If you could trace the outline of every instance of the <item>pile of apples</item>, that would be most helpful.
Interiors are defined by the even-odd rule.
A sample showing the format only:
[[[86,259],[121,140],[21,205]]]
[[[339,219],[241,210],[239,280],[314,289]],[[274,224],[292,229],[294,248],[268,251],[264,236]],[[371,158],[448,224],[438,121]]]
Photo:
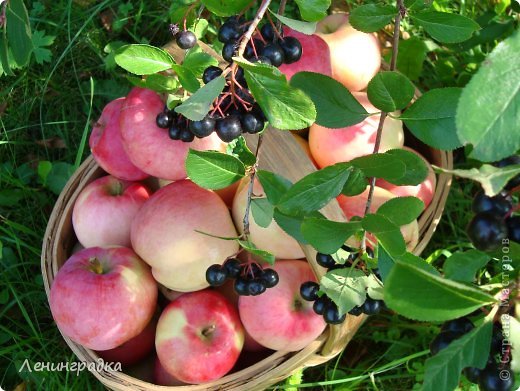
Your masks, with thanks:
[[[170,140],[167,131],[156,126],[156,114],[162,111],[165,103],[160,95],[150,90],[135,88],[125,97],[112,101],[105,107],[90,136],[90,147],[95,160],[109,175],[98,178],[82,189],[73,208],[73,227],[79,242],[73,253],[60,269],[51,287],[50,305],[53,316],[62,333],[74,341],[97,352],[106,361],[121,362],[125,368],[154,357],[154,376],[145,376],[147,380],[162,385],[197,384],[210,382],[266,356],[273,350],[298,351],[317,338],[327,327],[322,317],[314,313],[311,303],[302,299],[299,289],[302,283],[316,279],[298,243],[273,221],[268,228],[261,228],[251,217],[250,239],[257,247],[273,253],[278,258],[273,268],[279,275],[279,284],[258,296],[238,296],[229,282],[219,288],[210,288],[205,277],[208,267],[238,256],[242,262],[254,262],[251,256],[240,252],[237,242],[209,236],[236,237],[242,233],[247,199],[247,183],[243,182],[215,192],[201,188],[186,178],[185,161],[189,149],[224,151],[226,146],[215,134],[189,143]],[[347,14],[334,14],[319,23],[317,34],[308,36],[286,29],[284,34],[298,37],[303,46],[303,55],[300,61],[280,68],[289,78],[296,72],[304,70],[325,73],[343,83],[369,112],[377,112],[362,90],[379,69],[381,58],[379,45],[375,36],[356,31],[348,24]],[[309,130],[309,142],[298,135],[294,135],[318,168],[372,153],[379,117],[375,115],[349,128],[327,129],[315,124]],[[387,200],[397,196],[413,195],[422,199],[426,206],[431,202],[435,189],[435,176],[430,166],[430,176],[419,186],[396,186],[378,180],[372,205],[374,211]],[[401,121],[388,118],[385,124],[381,151],[403,147],[404,137]],[[363,214],[368,190],[356,197],[339,196],[338,200],[347,218]],[[418,241],[418,226],[415,222],[401,229],[411,250]],[[262,195],[261,183],[255,183],[254,195]]]

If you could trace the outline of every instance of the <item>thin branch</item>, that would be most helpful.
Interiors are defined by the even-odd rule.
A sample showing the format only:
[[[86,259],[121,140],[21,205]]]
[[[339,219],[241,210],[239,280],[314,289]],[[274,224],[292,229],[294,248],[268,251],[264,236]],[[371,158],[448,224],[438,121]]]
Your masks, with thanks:
[[[403,0],[398,0],[397,3],[398,12],[396,16],[393,34],[392,55],[390,65],[390,71],[394,71],[396,67],[398,53],[400,32],[400,26],[402,18],[406,15],[406,9],[403,3]],[[385,120],[388,115],[388,112],[382,112],[379,121],[373,153],[374,154],[379,152],[384,124]],[[376,179],[375,177],[370,179],[370,187],[364,214],[365,215],[369,213],[372,202],[375,187]],[[362,252],[366,250],[366,232],[364,233],[361,245]]]
[[[238,49],[238,56],[241,57],[246,49],[247,44],[252,37],[254,33],[256,28],[264,16],[272,0],[263,0],[257,12],[248,29],[244,35],[241,41],[240,45]]]
[[[263,136],[263,132],[259,135],[257,147],[255,155],[256,159],[256,162],[252,169],[250,177],[250,181],[248,189],[246,207],[245,213],[243,221],[244,229],[244,234],[246,241],[250,233],[249,228],[249,217],[251,204],[252,194],[253,196],[254,182],[258,166],[258,162],[259,152],[262,144]]]

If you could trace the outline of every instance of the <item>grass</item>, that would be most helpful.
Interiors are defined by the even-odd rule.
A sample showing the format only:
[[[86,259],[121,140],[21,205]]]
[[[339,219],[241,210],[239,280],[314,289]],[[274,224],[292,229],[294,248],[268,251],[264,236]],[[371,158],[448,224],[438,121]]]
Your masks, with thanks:
[[[26,2],[31,14],[32,27],[56,38],[51,48],[52,61],[43,65],[32,63],[28,68],[17,70],[15,77],[0,77],[0,385],[8,391],[23,383],[27,390],[102,390],[100,383],[86,371],[80,373],[19,371],[25,359],[34,364],[38,361],[54,363],[75,361],[75,357],[63,341],[51,317],[43,287],[40,269],[40,249],[46,223],[61,187],[88,152],[85,146],[87,133],[107,102],[126,93],[130,87],[123,76],[114,66],[104,49],[107,44],[114,41],[145,42],[161,45],[168,41],[167,23],[170,6],[158,1],[136,1],[106,0],[99,2],[86,0]],[[305,371],[300,388],[346,390],[396,390],[413,389],[423,374],[423,365],[429,342],[438,331],[438,326],[424,323],[414,323],[392,314],[384,314],[369,319],[343,353],[331,362]],[[470,217],[469,205],[474,186],[467,182],[454,182],[444,217],[424,255],[442,259],[447,250],[468,246],[464,228]],[[445,69],[437,66],[436,61],[449,62],[454,68],[468,63],[468,57],[476,64],[480,57],[469,51],[460,53],[441,51],[428,58],[423,76],[418,82],[421,89],[463,83],[463,79],[445,76]],[[454,9],[474,18],[493,8],[492,2],[461,1],[451,2]],[[102,24],[112,17],[112,31]],[[447,2],[438,1],[436,6],[445,7]],[[469,70],[455,69],[460,75]],[[300,383],[295,376],[291,382]]]

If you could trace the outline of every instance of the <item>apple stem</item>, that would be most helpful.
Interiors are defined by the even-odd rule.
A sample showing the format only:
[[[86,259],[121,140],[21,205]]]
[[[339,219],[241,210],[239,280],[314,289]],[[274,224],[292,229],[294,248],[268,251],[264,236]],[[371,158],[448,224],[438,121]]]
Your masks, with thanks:
[[[103,267],[101,263],[98,259],[94,257],[89,259],[89,270],[97,274],[103,274]]]
[[[393,71],[396,69],[400,32],[400,26],[402,18],[406,15],[406,8],[404,5],[403,0],[397,0],[397,4],[398,12],[395,18],[395,22],[392,40],[393,40],[392,49],[392,54],[389,71]],[[380,120],[379,120],[373,154],[378,154],[381,142],[383,128],[385,120],[388,115],[388,112],[381,112]],[[369,192],[365,209],[364,214],[365,215],[369,213],[372,202],[375,187],[376,179],[375,177],[370,179],[370,183]],[[366,250],[366,232],[365,230],[361,243],[361,249],[364,253]]]
[[[215,330],[216,328],[214,324],[203,329],[201,333],[205,338],[207,338],[211,336]]]
[[[246,207],[245,214],[243,220],[243,224],[244,228],[243,233],[244,238],[247,240],[250,233],[249,225],[249,217],[254,186],[254,182],[256,174],[258,167],[258,158],[260,149],[262,144],[263,136],[263,132],[259,134],[257,146],[256,150],[255,155],[256,162],[252,168],[250,176],[250,180],[248,189]]]

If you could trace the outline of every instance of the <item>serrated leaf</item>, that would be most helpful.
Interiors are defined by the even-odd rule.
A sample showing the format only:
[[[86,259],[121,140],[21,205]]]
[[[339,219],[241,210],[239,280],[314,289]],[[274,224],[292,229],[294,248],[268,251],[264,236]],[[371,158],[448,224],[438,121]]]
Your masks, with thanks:
[[[383,71],[376,74],[369,83],[367,89],[367,96],[371,103],[377,108],[386,112],[392,112],[404,108],[410,103],[414,96],[415,92],[415,88],[411,82],[406,76],[394,71]]]
[[[339,195],[349,177],[351,170],[345,163],[338,163],[307,175],[294,184],[282,197],[277,205],[281,212],[292,214],[303,214],[321,209],[332,199]]]
[[[274,255],[264,250],[258,249],[253,243],[249,241],[237,240],[237,241],[241,247],[251,254],[258,257],[262,260],[270,264],[270,265],[274,265],[275,259]]]
[[[245,166],[253,166],[256,162],[256,158],[247,145],[245,138],[241,136],[229,143],[228,144],[225,152],[238,158],[243,162]]]
[[[334,254],[345,242],[349,238],[362,228],[361,223],[359,222],[337,222],[321,218],[305,218],[301,226],[301,231],[305,240],[309,243],[319,252],[327,254]]]
[[[232,16],[236,14],[245,9],[250,2],[250,0],[202,0],[202,2],[206,8],[214,14],[221,16]]]
[[[185,68],[182,65],[174,64],[173,63],[172,68],[178,76],[180,82],[184,89],[191,93],[195,93],[200,87],[200,82],[196,75],[190,70]]]
[[[495,302],[494,298],[481,290],[434,275],[413,265],[397,262],[392,268],[385,282],[385,301],[388,306],[400,314],[411,319],[422,321],[433,321],[440,322],[464,316],[485,305]]]
[[[367,278],[367,294],[371,299],[378,300],[384,300],[384,289],[380,282],[377,279],[374,274],[370,274]]]
[[[476,276],[476,272],[487,264],[491,259],[490,255],[480,251],[474,249],[463,252],[458,252],[453,254],[444,262],[443,269],[446,278],[462,282],[474,282]]]
[[[473,180],[480,183],[486,195],[491,196],[495,196],[502,190],[509,180],[520,174],[520,165],[515,165],[499,168],[484,163],[480,168],[473,168],[468,170],[460,169],[450,170],[434,166],[436,171],[455,175],[459,177]]]
[[[306,216],[301,215],[299,216],[294,216],[287,214],[283,213],[277,208],[275,208],[273,217],[275,221],[282,230],[302,244],[309,244],[303,235],[301,231],[301,227],[305,218],[311,218],[309,217],[320,218],[325,218],[322,214],[316,211],[306,214]]]
[[[461,337],[453,341],[436,355],[426,360],[425,367],[424,381],[422,387],[422,391],[454,390],[459,383],[462,370],[467,367],[476,367],[482,370],[485,366],[489,355],[493,326],[493,322],[486,321],[482,324]]]
[[[340,83],[327,75],[311,72],[298,72],[291,78],[290,83],[293,86],[300,89],[311,98],[315,106],[317,114],[316,119],[316,123],[327,128],[342,128],[356,124],[364,120],[369,114],[353,95]]]
[[[360,269],[343,268],[333,270],[326,273],[320,280],[320,290],[328,296],[338,307],[340,314],[346,313],[356,306],[362,305],[366,299],[367,277]]]
[[[316,118],[316,110],[312,101],[304,92],[288,84],[286,78],[279,70],[274,67],[263,64],[254,65],[237,58],[233,58],[245,69],[245,77],[249,88],[253,96],[259,105],[272,126],[281,130],[294,130],[306,128],[314,123]]]
[[[273,205],[265,198],[252,198],[251,209],[254,220],[256,224],[263,228],[267,228],[271,223],[273,219],[274,209]]]
[[[127,76],[127,78],[133,85],[138,87],[150,89],[157,92],[162,93],[172,93],[178,90],[180,85],[178,80],[174,77],[164,75],[159,73],[157,74],[152,74],[146,77],[145,79],[133,76]]]
[[[23,0],[10,0],[7,4],[5,11],[6,34],[10,49],[14,60],[19,67],[22,67],[28,63],[33,47],[28,13]]]
[[[520,58],[520,33],[517,32],[510,37],[496,46],[489,56],[483,61],[479,70],[472,78],[462,93],[457,110],[456,124],[459,138],[466,143],[474,145],[469,157],[487,162],[495,161],[514,154],[520,147],[520,137],[515,130],[520,122]]]
[[[260,182],[269,202],[274,205],[278,205],[279,201],[289,189],[292,185],[292,182],[282,176],[269,171],[263,170],[257,170],[257,177]]]
[[[412,265],[424,270],[425,272],[440,276],[439,271],[433,266],[420,257],[408,252],[403,255],[399,256],[394,256],[389,254],[381,245],[378,249],[378,268],[383,282],[386,283],[386,279],[392,268],[396,262],[401,262]]]
[[[393,181],[386,180],[397,185],[417,185],[423,182],[427,178],[428,172],[428,168],[422,158],[415,153],[402,149],[393,149],[385,152],[385,154],[396,158],[405,165],[405,173],[403,177]]]
[[[186,170],[189,178],[195,183],[201,187],[215,190],[224,188],[236,182],[245,176],[245,168],[242,162],[234,156],[215,151],[198,151],[190,148],[186,161]]]
[[[327,15],[327,11],[331,4],[331,0],[295,0],[295,3],[298,5],[302,18],[307,21],[318,21],[322,19]]]
[[[35,59],[38,64],[42,64],[45,62],[50,62],[52,56],[52,52],[48,49],[44,47],[51,46],[55,40],[55,36],[49,36],[45,35],[45,31],[35,30],[32,35],[33,53],[34,53]]]
[[[392,21],[393,18],[397,15],[397,11],[396,7],[388,5],[368,4],[355,7],[351,12],[349,17],[349,21],[356,30],[362,31],[368,33],[375,32],[383,28]]]
[[[220,75],[199,89],[185,101],[180,105],[175,108],[175,112],[176,112],[193,121],[200,121],[207,115],[213,102],[220,94],[223,90],[226,84],[226,79]]]
[[[218,66],[218,62],[215,58],[208,54],[202,51],[199,46],[196,46],[188,51],[188,52],[182,63],[183,68],[191,71],[196,75],[201,75],[206,68],[210,66]]]
[[[396,182],[405,175],[406,167],[404,163],[397,159],[385,153],[377,153],[356,158],[349,162],[349,164],[363,171],[366,177],[372,177],[383,178],[392,183]]]
[[[131,44],[129,45],[125,45],[116,50],[115,60],[118,65],[129,72],[138,75],[147,75],[163,71],[172,68],[175,62],[169,53],[162,49],[150,45],[142,44]]]
[[[461,146],[462,143],[458,136],[455,121],[456,108],[462,91],[461,88],[450,87],[430,90],[424,94],[405,111],[399,118],[403,121],[413,134],[424,143],[435,148],[446,150],[452,150]]]
[[[398,197],[388,200],[377,209],[377,214],[382,215],[398,226],[406,225],[417,219],[424,209],[424,203],[419,199],[410,195],[409,197]]]
[[[424,28],[427,33],[435,39],[444,43],[453,43],[465,41],[470,38],[473,33],[481,27],[476,22],[462,15],[427,10],[412,14],[411,18]]]
[[[367,179],[365,175],[362,170],[359,169],[352,166],[352,170],[347,181],[346,182],[341,192],[344,195],[348,197],[350,196],[354,196],[358,195],[362,193],[366,190],[368,183]]]
[[[377,214],[367,214],[362,221],[362,227],[367,231],[375,235],[382,247],[390,254],[396,256],[403,255],[406,251],[406,245],[402,234],[398,226],[384,216]]]
[[[418,80],[422,72],[424,62],[428,52],[428,48],[424,41],[417,37],[412,37],[406,40],[400,40],[399,47],[399,54],[397,60],[397,69],[409,78],[414,81]]]
[[[303,34],[310,35],[314,34],[316,30],[317,22],[308,22],[292,19],[276,13],[272,13],[273,17],[274,16],[284,24],[289,27],[293,30],[297,31]]]

